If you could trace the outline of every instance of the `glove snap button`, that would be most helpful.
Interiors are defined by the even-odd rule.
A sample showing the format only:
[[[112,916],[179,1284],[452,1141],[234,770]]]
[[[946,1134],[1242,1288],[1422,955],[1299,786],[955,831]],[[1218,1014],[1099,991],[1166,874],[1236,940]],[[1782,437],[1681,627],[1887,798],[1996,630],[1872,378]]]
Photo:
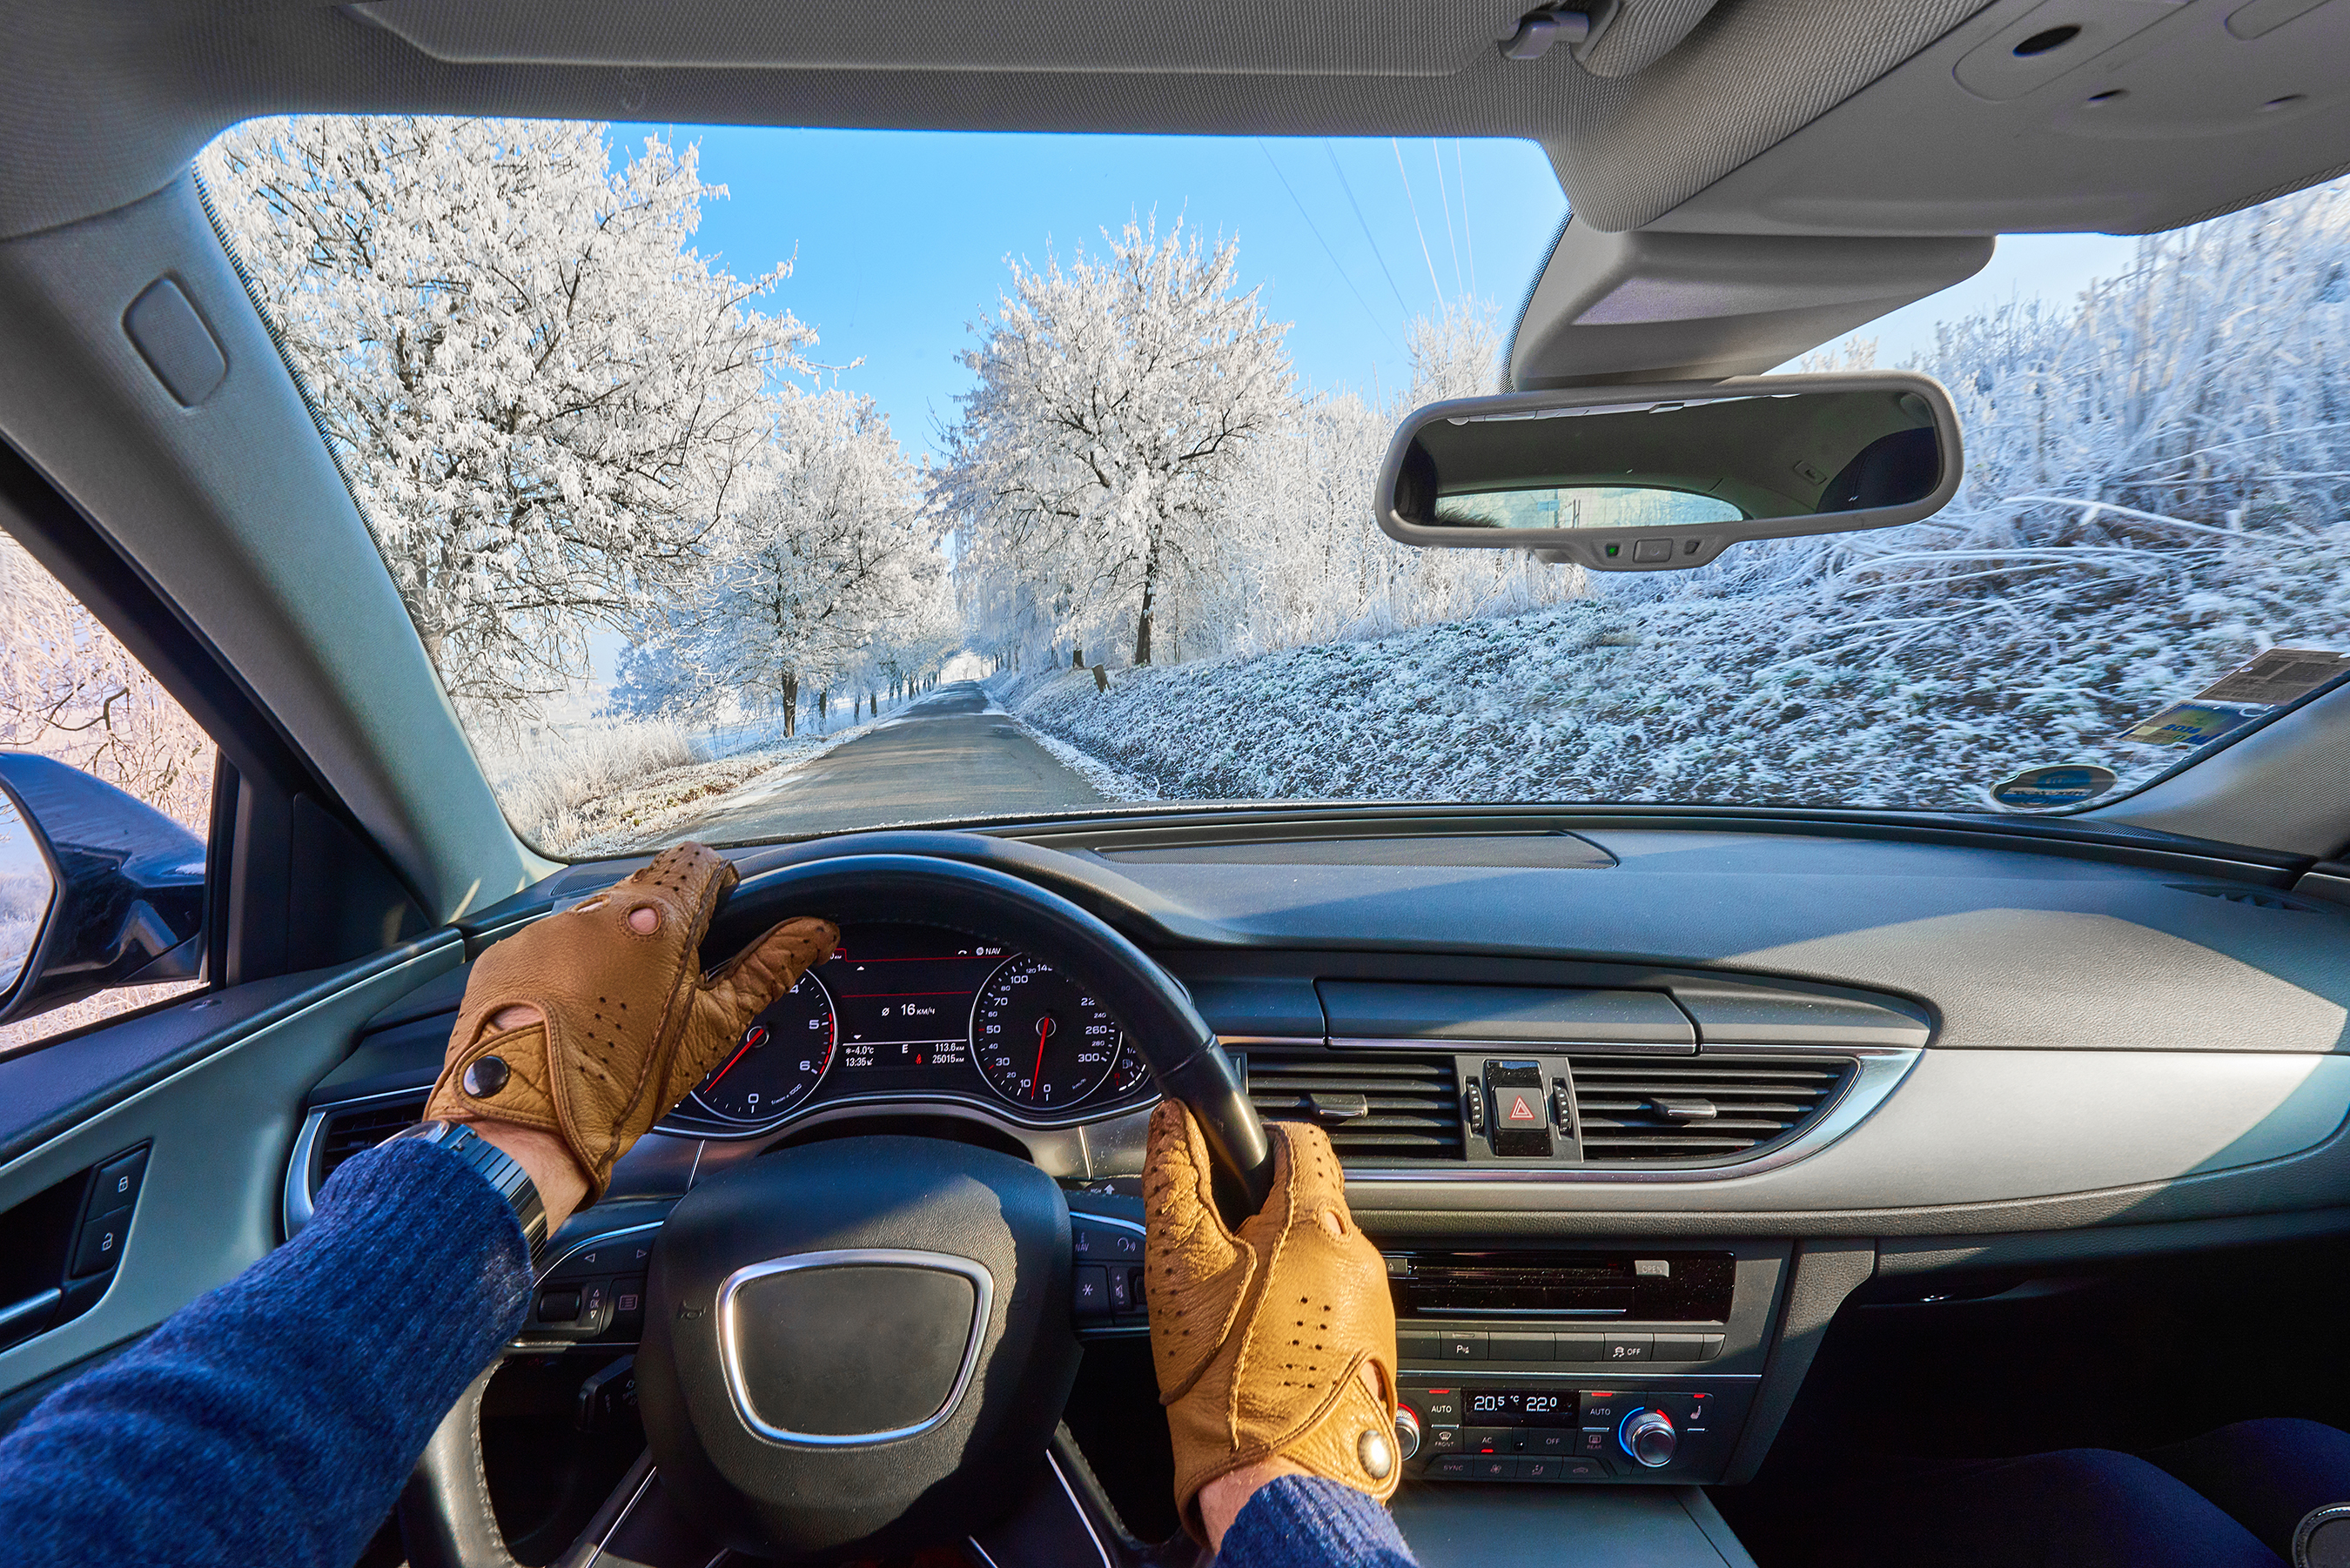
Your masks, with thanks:
[[[510,1068],[501,1058],[495,1055],[486,1055],[470,1064],[464,1070],[462,1080],[463,1088],[471,1097],[483,1098],[493,1096],[504,1087],[510,1077]]]
[[[1384,1480],[1393,1468],[1393,1449],[1387,1435],[1373,1428],[1361,1432],[1357,1446],[1358,1458],[1364,1470],[1375,1480]]]

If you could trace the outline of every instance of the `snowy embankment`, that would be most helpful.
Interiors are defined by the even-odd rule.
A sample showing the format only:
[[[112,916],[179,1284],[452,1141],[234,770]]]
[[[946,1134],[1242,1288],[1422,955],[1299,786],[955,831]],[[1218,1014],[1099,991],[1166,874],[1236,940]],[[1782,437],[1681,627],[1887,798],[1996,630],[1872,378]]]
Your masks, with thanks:
[[[1817,588],[1645,601],[1606,595],[1513,617],[1452,621],[1377,640],[1324,643],[1249,658],[1115,672],[1105,694],[1087,669],[996,678],[988,685],[1011,713],[1161,799],[1376,798],[1471,801],[1720,802],[1986,809],[1985,787],[2022,766],[2090,754],[2106,757],[2127,786],[2178,759],[2173,750],[2114,745],[2118,731],[2245,659],[2262,643],[2230,616],[2167,596],[2150,599],[2085,568],[2022,633],[1993,605],[1944,604],[1943,614],[1873,616]]]
[[[741,725],[692,733],[666,722],[605,721],[483,756],[485,772],[517,833],[544,854],[570,858],[630,853],[677,826],[723,806],[723,797],[754,786],[769,787],[779,776],[871,730],[878,719],[785,738],[775,725],[757,731]]]

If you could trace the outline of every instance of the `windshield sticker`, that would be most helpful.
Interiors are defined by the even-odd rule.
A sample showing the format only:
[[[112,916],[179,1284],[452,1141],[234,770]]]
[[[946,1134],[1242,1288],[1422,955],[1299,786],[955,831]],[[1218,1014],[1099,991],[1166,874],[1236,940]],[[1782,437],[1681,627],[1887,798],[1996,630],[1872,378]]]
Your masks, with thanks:
[[[2172,703],[2126,732],[2120,739],[2126,742],[2158,745],[2200,745],[2238,727],[2266,711],[2266,707],[2258,705],[2240,707],[2197,701]]]
[[[2272,706],[2293,702],[2350,667],[2350,654],[2327,649],[2280,647],[2268,649],[2196,695],[2198,701]]]
[[[1992,786],[1989,794],[2000,805],[2017,809],[2043,809],[2078,805],[2106,793],[2116,784],[2116,774],[2103,766],[2087,763],[2067,763],[2030,767]]]

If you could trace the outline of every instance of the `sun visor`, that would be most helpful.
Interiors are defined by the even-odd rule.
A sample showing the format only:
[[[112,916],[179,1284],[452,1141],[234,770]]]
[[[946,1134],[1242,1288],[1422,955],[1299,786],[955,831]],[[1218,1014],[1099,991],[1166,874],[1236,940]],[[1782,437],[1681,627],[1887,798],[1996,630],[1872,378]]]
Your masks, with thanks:
[[[1991,236],[1922,238],[1798,237],[1603,231],[1573,222],[1565,229],[1521,316],[1509,352],[1510,387],[1522,390],[1617,383],[1711,379],[1762,373],[1888,312],[1971,276],[1988,262],[1995,243]]]

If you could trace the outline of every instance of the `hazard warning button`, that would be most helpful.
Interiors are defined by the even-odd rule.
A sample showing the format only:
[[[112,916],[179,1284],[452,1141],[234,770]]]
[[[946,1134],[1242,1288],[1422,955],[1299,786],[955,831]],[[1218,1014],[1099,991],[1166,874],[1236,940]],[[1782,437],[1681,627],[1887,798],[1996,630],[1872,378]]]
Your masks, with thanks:
[[[1484,1087],[1491,1097],[1490,1142],[1493,1154],[1504,1158],[1551,1158],[1554,1152],[1542,1063],[1536,1060],[1487,1060],[1484,1064]]]

